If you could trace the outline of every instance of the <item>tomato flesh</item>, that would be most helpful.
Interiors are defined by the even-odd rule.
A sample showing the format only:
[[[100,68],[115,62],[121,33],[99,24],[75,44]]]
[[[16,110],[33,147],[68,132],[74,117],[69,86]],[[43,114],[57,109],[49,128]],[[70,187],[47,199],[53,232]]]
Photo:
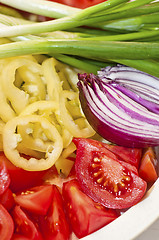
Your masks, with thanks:
[[[140,166],[139,171],[139,176],[145,180],[147,182],[152,182],[156,181],[158,176],[157,173],[157,161],[154,150],[153,151],[152,147],[149,147],[145,152],[142,157]]]
[[[119,146],[108,144],[103,143],[104,147],[105,147],[116,155],[122,160],[131,164],[138,168],[139,165],[141,160],[142,153],[142,149],[138,148],[128,148],[120,146]]]
[[[10,240],[13,234],[14,228],[14,223],[12,219],[12,218],[8,212],[3,206],[4,205],[0,204],[0,239],[3,240]]]
[[[14,203],[14,199],[12,191],[8,188],[7,189],[0,197],[0,204],[2,204],[6,209],[6,210],[10,211],[14,205],[15,201]]]
[[[137,172],[133,171],[129,164],[125,162],[120,161],[117,156],[107,149],[99,142],[94,140],[88,139],[78,138],[73,140],[77,147],[77,153],[75,165],[76,173],[77,178],[84,192],[94,200],[109,208],[122,209],[130,207],[137,203],[143,196],[146,193],[147,183],[137,175]]]
[[[47,213],[45,217],[41,216],[40,219],[40,227],[42,231],[43,236],[45,240],[53,240],[51,239],[58,240],[69,240],[70,236],[70,229],[66,219],[65,212],[64,214],[63,202],[61,194],[58,189],[54,184],[53,187],[53,195],[51,204]]]
[[[4,161],[5,164],[11,180],[10,183],[10,189],[14,192],[16,192],[39,185],[43,183],[43,177],[46,173],[46,171],[27,171],[13,165],[7,158],[2,151],[0,154],[0,165]]]
[[[21,235],[24,236],[24,239],[27,238],[31,240],[42,240],[42,239],[41,235],[36,226],[32,220],[20,207],[21,206],[15,206],[15,208],[13,210],[12,215],[15,225],[15,234]]]
[[[52,185],[41,185],[43,186],[39,186],[32,188],[20,193],[20,194],[15,196],[15,202],[22,207],[29,211],[37,214],[44,215],[46,214],[52,200],[53,190]]]
[[[0,164],[0,195],[2,195],[6,190],[9,186],[10,184],[10,180],[11,182],[9,174],[7,170],[6,165],[4,161],[3,160]]]
[[[110,210],[95,202],[85,194],[82,191],[77,180],[75,179],[64,183],[63,188],[63,195],[66,209],[69,220],[73,230],[77,237],[80,238],[86,236],[91,233],[97,230],[106,225],[114,220],[119,216],[116,212],[115,210]]]
[[[102,189],[107,191],[110,193],[114,194],[115,196],[119,196],[127,191],[127,189],[131,186],[132,182],[132,177],[130,171],[122,166],[118,161],[111,159],[108,155],[108,157],[104,154],[100,152],[93,152],[92,161],[89,167],[89,171],[90,175],[93,180],[95,185],[99,185]],[[106,169],[107,171],[105,172],[101,169]],[[118,184],[115,183],[118,182]]]

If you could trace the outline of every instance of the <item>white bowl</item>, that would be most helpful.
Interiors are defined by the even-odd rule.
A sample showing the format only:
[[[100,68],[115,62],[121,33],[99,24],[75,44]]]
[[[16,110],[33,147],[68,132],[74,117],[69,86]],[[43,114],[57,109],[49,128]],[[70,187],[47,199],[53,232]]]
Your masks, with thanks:
[[[103,228],[92,234],[84,238],[81,239],[83,240],[129,240],[134,239],[140,234],[148,228],[152,223],[156,221],[159,216],[159,179],[158,179],[145,195],[141,202],[132,207],[115,220],[114,221]]]

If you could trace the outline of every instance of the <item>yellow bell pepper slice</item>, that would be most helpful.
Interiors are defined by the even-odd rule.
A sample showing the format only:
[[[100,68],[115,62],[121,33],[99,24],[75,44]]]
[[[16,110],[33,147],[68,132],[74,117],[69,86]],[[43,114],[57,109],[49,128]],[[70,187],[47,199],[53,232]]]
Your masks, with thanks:
[[[60,156],[63,149],[63,144],[62,139],[59,133],[54,125],[50,123],[47,119],[40,116],[34,115],[29,115],[25,116],[19,116],[14,118],[7,122],[3,130],[3,146],[4,152],[7,157],[12,163],[18,167],[22,168],[29,171],[39,171],[47,169],[54,165],[54,164]],[[18,128],[22,126],[23,127],[28,127],[26,137],[29,136],[29,140],[32,140],[33,145],[32,150],[38,151],[43,157],[39,159],[31,156],[29,159],[24,157],[18,149],[18,146],[23,143],[24,136],[21,136],[20,132],[18,132]],[[41,131],[45,137],[44,139],[37,139],[39,138],[34,139],[33,134],[37,124],[40,126]],[[26,149],[31,143],[27,141],[25,144]]]

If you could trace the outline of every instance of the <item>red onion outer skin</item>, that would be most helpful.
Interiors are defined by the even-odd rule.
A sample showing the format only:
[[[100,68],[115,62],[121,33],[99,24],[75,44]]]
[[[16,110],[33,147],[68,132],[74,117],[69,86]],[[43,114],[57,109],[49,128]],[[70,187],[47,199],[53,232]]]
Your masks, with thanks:
[[[94,129],[97,133],[107,140],[118,145],[129,147],[142,148],[150,146],[155,146],[159,145],[159,139],[157,140],[150,137],[149,138],[137,136],[128,133],[124,133],[121,128],[121,130],[116,129],[115,126],[110,126],[104,122],[91,111],[90,106],[86,99],[83,89],[81,84],[78,84],[79,92],[79,96],[82,108],[85,115],[87,119],[90,124]]]

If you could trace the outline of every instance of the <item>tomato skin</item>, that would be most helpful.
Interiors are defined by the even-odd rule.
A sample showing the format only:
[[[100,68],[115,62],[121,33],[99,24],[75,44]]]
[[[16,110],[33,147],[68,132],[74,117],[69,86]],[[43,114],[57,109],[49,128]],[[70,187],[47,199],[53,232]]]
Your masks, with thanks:
[[[21,235],[24,236],[24,239],[27,238],[31,240],[42,240],[42,239],[41,235],[36,226],[30,217],[22,210],[20,206],[16,205],[18,206],[15,206],[12,212],[12,216],[15,224],[15,234]]]
[[[64,183],[63,188],[63,195],[67,214],[73,230],[77,237],[81,238],[88,235],[88,234],[92,233],[111,222],[114,220],[119,216],[115,210],[107,209],[101,205],[95,202],[85,194],[83,193],[79,184],[77,180],[75,179]]]
[[[7,189],[0,197],[0,204],[2,204],[6,209],[6,210],[10,211],[13,207],[15,203],[14,200],[13,194],[11,190],[8,188]]]
[[[0,154],[0,164],[4,161],[8,172],[11,180],[10,183],[10,188],[12,191],[13,192],[17,192],[34,186],[39,185],[43,183],[43,177],[46,173],[46,171],[37,171],[29,172],[31,171],[26,171],[12,164],[6,157],[2,151]]]
[[[142,149],[138,148],[128,148],[120,146],[119,146],[108,144],[103,143],[104,148],[105,147],[116,155],[124,161],[129,163],[133,165],[137,168],[138,168],[141,160],[142,153]]]
[[[111,208],[118,209],[122,209],[130,207],[139,202],[144,195],[147,187],[147,183],[137,175],[137,172],[133,171],[129,164],[125,162],[120,161],[114,154],[104,147],[100,142],[88,139],[74,139],[73,141],[77,147],[77,153],[75,165],[76,173],[77,178],[81,186],[83,191],[95,201],[100,203],[106,207]],[[92,171],[94,165],[98,166],[97,170],[102,168],[104,183],[97,183]],[[99,164],[94,161],[99,160]],[[107,185],[101,185],[105,183]],[[97,158],[93,156],[97,156]],[[124,186],[122,185],[124,182]]]
[[[69,240],[70,236],[70,229],[66,219],[65,212],[64,214],[63,202],[61,194],[58,189],[54,184],[53,186],[53,195],[52,202],[46,216],[43,217],[42,215],[40,218],[40,228],[42,232],[44,240]]]
[[[152,147],[150,147],[146,149],[142,157],[141,162],[139,169],[139,176],[147,182],[150,183],[156,181],[158,177],[157,172],[157,161],[154,150],[153,151]]]
[[[18,234],[13,234],[12,239],[13,240],[28,240],[30,239],[22,235]]]
[[[73,0],[49,0],[51,1],[60,3],[74,7],[80,8],[84,8],[92,6],[102,2],[104,2],[104,0],[75,0],[77,1]]]
[[[43,185],[39,186],[32,188],[20,193],[21,194],[16,195],[14,199],[17,204],[24,208],[28,211],[41,215],[45,215],[46,214],[52,200],[53,190],[52,185]]]
[[[3,160],[0,164],[0,195],[2,195],[6,190],[9,186],[10,184],[10,177],[7,170],[6,165],[4,161]]]
[[[8,212],[3,206],[4,205],[0,204],[0,239],[3,240],[10,240],[13,234],[14,228],[14,223],[12,219],[12,218]]]

